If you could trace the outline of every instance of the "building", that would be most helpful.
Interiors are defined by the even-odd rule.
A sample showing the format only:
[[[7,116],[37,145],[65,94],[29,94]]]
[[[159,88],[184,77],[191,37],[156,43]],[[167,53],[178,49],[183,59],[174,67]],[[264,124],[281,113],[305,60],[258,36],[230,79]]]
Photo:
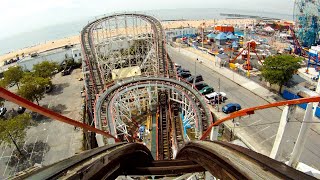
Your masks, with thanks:
[[[225,32],[223,33],[232,32],[233,34],[234,31],[234,27],[233,26],[223,25],[219,25],[221,26],[216,26],[215,29],[216,31]]]
[[[197,29],[192,27],[182,27],[184,28],[179,28],[169,29],[165,30],[166,38],[167,41],[172,41],[176,38],[180,38],[186,36],[195,36],[196,32],[197,34]]]
[[[75,62],[80,62],[82,61],[82,57],[80,45],[77,45],[73,47],[64,47],[58,48],[40,53],[33,57],[29,56],[26,57],[17,62],[17,65],[21,66],[24,70],[28,70],[31,71],[33,67],[33,65],[40,63],[43,61],[47,61],[56,62],[59,64],[62,64],[65,59],[69,59],[73,58]]]
[[[215,57],[215,66],[221,66],[219,67],[227,65],[227,62],[228,64],[230,59],[228,55],[224,54],[217,54]]]

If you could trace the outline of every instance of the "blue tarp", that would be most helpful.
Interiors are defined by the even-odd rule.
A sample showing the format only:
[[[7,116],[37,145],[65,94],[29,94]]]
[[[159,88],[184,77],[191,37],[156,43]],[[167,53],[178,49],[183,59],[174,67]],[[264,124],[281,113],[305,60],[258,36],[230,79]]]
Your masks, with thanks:
[[[232,34],[230,34],[226,37],[229,39],[230,39],[234,40],[232,39],[238,39],[238,37]]]
[[[197,36],[194,34],[186,34],[182,35],[176,36],[176,38],[182,38],[184,37],[191,38],[189,37],[194,38]]]
[[[186,130],[191,128],[191,125],[188,123],[187,118],[186,120],[183,114],[181,114],[181,118],[183,121],[184,136],[185,136],[187,135],[187,131]]]
[[[243,37],[244,36],[244,32],[240,31],[236,31],[235,34],[235,36],[238,36]]]
[[[216,37],[217,36],[213,33],[211,33],[207,35],[207,37],[212,39]]]
[[[286,90],[284,90],[282,95],[283,97],[284,98],[288,100],[297,99],[302,98],[297,95],[290,92]],[[317,108],[316,106],[315,116],[320,117],[320,110],[319,105]],[[307,105],[306,103],[302,104],[299,104],[298,106],[304,109],[306,109]]]
[[[233,36],[233,33],[231,32],[227,32],[227,36],[231,35],[232,34]]]
[[[220,40],[226,40],[227,39],[227,35],[226,34],[222,32],[223,33],[219,33],[215,38],[215,39]]]

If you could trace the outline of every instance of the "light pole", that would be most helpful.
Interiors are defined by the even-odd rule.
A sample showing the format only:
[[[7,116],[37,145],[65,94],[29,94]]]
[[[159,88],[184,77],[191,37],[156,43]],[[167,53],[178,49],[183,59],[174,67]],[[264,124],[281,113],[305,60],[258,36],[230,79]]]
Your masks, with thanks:
[[[203,43],[204,39],[204,24],[203,22],[202,29],[202,50],[204,47],[204,41]]]
[[[218,78],[218,91],[217,95],[218,101],[217,106],[217,110],[219,113],[219,107],[220,99],[219,95],[220,91],[220,78]]]

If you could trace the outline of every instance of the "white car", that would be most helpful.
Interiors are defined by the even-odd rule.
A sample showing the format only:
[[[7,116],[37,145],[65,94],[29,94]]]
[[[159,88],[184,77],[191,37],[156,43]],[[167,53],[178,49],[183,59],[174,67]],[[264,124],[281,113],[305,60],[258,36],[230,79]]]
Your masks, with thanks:
[[[226,94],[227,93],[221,92],[215,92],[205,95],[205,97],[207,101],[207,103],[214,104],[220,103],[225,101],[227,99]],[[219,100],[218,98],[219,96]]]

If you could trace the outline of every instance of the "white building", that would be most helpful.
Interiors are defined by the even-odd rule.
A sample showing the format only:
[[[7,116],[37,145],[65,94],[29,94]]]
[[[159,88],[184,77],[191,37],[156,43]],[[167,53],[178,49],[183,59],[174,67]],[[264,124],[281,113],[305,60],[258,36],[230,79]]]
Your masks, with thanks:
[[[31,71],[33,67],[33,65],[37,64],[43,61],[47,61],[56,62],[59,64],[62,64],[65,59],[73,58],[75,61],[76,62],[80,62],[82,61],[82,57],[80,45],[77,45],[71,48],[63,48],[65,47],[55,49],[40,53],[35,57],[28,56],[23,59],[22,59],[17,62],[17,65],[22,67],[24,70],[28,70]]]
[[[172,38],[185,35],[195,34],[197,33],[197,29],[193,27],[182,27],[184,28],[179,28],[169,29],[165,30],[167,42],[169,40],[172,40]]]

